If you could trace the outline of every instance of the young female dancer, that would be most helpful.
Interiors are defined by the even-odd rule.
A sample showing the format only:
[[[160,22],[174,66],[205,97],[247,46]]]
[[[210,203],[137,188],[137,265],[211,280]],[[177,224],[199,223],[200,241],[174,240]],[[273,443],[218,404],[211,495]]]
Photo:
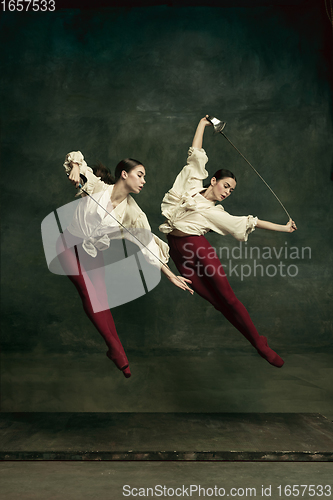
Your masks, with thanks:
[[[82,301],[85,312],[104,339],[108,347],[107,355],[124,374],[127,378],[131,376],[128,360],[118,336],[108,302],[104,274],[104,264],[102,251],[109,247],[112,234],[119,233],[119,226],[118,221],[131,231],[135,228],[142,229],[142,235],[148,234],[153,238],[146,243],[150,251],[143,247],[142,252],[147,260],[158,266],[173,284],[184,290],[188,290],[193,293],[186,283],[191,281],[182,277],[176,277],[166,265],[169,258],[168,245],[150,233],[150,226],[146,216],[129,193],[140,193],[145,183],[145,168],[138,160],[126,159],[119,162],[115,171],[114,180],[106,169],[100,166],[94,171],[102,177],[94,175],[93,170],[87,165],[81,152],[70,152],[66,157],[64,166],[71,182],[78,188],[81,182],[80,173],[88,179],[83,188],[93,199],[88,196],[79,202],[71,222],[67,228],[57,241],[57,254],[64,270],[77,289]],[[123,229],[124,237],[128,236]],[[154,254],[161,260],[155,259]],[[164,265],[160,266],[160,260]],[[83,193],[82,189],[78,194]],[[93,273],[88,272],[93,269]]]
[[[204,166],[208,160],[205,152],[202,148],[204,130],[206,126],[211,125],[205,116],[199,123],[189,153],[187,164],[176,178],[172,188],[165,196],[162,202],[162,213],[168,220],[158,228],[167,235],[170,249],[170,254],[175,263],[177,268],[182,275],[192,280],[192,288],[201,296],[207,300],[233,324],[269,363],[280,368],[284,363],[281,357],[268,346],[266,337],[259,335],[245,307],[236,297],[228,281],[221,264],[213,248],[203,235],[211,230],[223,235],[232,234],[238,241],[247,241],[249,235],[256,227],[270,230],[290,233],[297,229],[295,223],[291,219],[285,226],[261,220],[252,216],[235,217],[227,213],[221,205],[214,205],[218,201],[222,201],[228,197],[236,187],[236,178],[230,171],[222,169],[217,171],[212,178],[209,186],[205,189],[202,181],[209,175]]]

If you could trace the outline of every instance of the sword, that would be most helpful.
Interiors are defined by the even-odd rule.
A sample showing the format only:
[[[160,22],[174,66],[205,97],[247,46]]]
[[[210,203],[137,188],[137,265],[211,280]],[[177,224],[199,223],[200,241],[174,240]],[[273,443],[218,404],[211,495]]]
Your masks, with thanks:
[[[207,120],[213,125],[215,134],[216,133],[221,133],[234,148],[240,155],[250,166],[265,184],[275,197],[282,207],[286,213],[290,221],[291,217],[290,215],[278,197],[268,184],[259,173],[247,159],[238,149],[225,134],[223,131],[226,125],[226,122],[223,122],[216,118],[212,116],[207,116]]]

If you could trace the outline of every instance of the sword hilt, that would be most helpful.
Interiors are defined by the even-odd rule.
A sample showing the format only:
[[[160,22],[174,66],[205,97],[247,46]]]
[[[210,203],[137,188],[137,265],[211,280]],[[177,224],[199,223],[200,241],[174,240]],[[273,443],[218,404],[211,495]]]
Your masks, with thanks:
[[[79,186],[77,186],[81,189],[83,186],[87,181],[86,175],[85,177],[84,175],[80,173],[80,177],[82,180],[83,184],[79,183]],[[66,174],[69,178],[69,172],[68,172]]]
[[[207,116],[207,120],[213,125],[214,129],[214,133],[222,133],[222,132],[226,125],[226,122],[223,122],[216,118],[212,116]]]

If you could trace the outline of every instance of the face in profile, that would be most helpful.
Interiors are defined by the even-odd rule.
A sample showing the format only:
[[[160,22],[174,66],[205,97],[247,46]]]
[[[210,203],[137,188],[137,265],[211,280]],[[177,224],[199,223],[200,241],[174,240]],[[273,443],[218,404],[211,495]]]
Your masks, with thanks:
[[[139,193],[142,189],[145,183],[146,183],[145,178],[145,173],[146,175],[145,169],[143,165],[139,165],[131,169],[128,173],[125,171],[122,172],[122,176],[125,181],[128,188],[129,188],[129,192],[134,193]]]

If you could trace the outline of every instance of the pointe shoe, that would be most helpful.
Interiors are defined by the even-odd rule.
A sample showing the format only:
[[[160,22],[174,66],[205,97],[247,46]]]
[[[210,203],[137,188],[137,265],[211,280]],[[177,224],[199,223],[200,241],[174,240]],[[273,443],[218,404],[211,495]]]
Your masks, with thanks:
[[[268,346],[267,339],[266,337],[262,336],[263,341],[263,345],[260,347],[256,347],[259,354],[259,355],[265,359],[272,365],[279,368],[283,366],[284,362],[284,360],[274,351]]]
[[[114,356],[111,354],[110,350],[106,352],[106,356],[112,361],[113,361],[119,370],[123,371],[128,368],[129,364],[127,358],[122,355]]]
[[[131,376],[131,372],[129,366],[126,367],[126,368],[122,370],[123,374],[124,374],[125,378],[130,378]]]

